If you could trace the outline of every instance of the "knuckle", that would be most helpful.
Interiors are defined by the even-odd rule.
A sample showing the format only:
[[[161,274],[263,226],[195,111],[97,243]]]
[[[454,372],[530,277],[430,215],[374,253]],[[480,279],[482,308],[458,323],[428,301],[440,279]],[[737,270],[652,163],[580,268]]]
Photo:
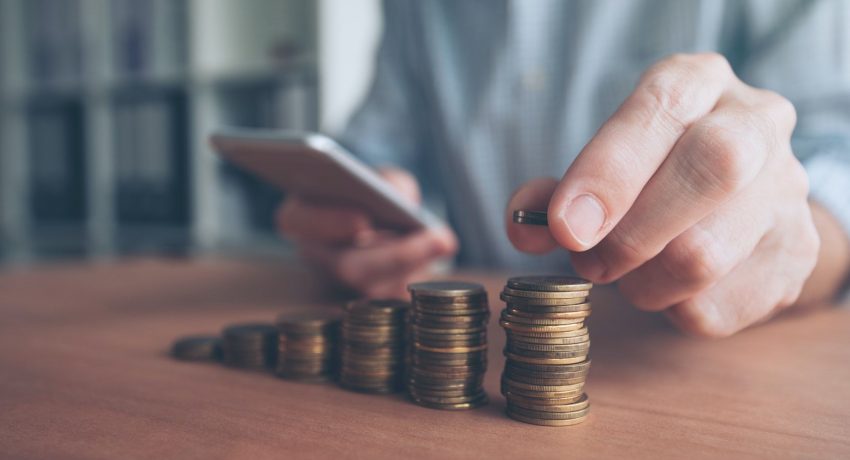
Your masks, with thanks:
[[[691,299],[677,305],[670,313],[675,317],[677,323],[685,332],[698,337],[716,339],[730,336],[739,330],[739,327],[730,322],[726,321],[717,314],[718,309],[717,306],[707,299]]]
[[[604,246],[604,250],[599,253],[609,267],[614,265],[621,264],[633,265],[644,261],[647,257],[646,249],[635,237],[636,232],[617,228],[607,236]]]
[[[764,89],[757,89],[761,101],[761,105],[765,111],[771,118],[780,122],[789,136],[797,121],[797,112],[795,107],[790,100],[773,91]]]
[[[757,171],[755,159],[748,142],[740,136],[738,132],[720,124],[711,122],[701,123],[697,136],[695,154],[688,156],[690,170],[696,177],[692,183],[699,188],[700,192],[714,196],[729,196],[741,190],[755,175]]]
[[[729,75],[734,73],[731,65],[727,58],[722,54],[715,52],[709,52],[707,53],[702,53],[697,56],[701,63],[714,72]]]
[[[800,162],[793,154],[788,154],[789,163],[787,180],[791,190],[795,191],[797,195],[804,197],[808,196],[810,188],[809,176],[804,167]]]
[[[645,78],[645,82],[642,93],[650,110],[663,116],[666,120],[676,131],[681,132],[693,121],[687,102],[688,85],[687,78],[683,77],[681,69],[673,68],[670,64],[665,62],[649,71]]]
[[[666,273],[673,279],[687,286],[705,286],[723,276],[726,270],[726,266],[718,256],[723,249],[716,239],[707,233],[691,230],[674,239],[659,256],[659,263]]]

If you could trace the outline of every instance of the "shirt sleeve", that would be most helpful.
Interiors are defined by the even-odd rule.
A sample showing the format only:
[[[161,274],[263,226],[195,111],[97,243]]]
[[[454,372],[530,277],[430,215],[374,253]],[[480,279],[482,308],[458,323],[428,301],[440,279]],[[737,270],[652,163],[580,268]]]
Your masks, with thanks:
[[[384,30],[379,47],[374,78],[365,100],[355,112],[341,136],[341,143],[366,162],[374,166],[392,165],[406,169],[421,177],[421,153],[429,140],[424,132],[427,126],[426,119],[422,113],[425,108],[420,81],[411,65],[416,60],[416,47],[412,43],[411,29],[415,26],[415,18],[408,2],[396,0],[383,0]]]
[[[811,1],[751,1],[748,17],[750,28],[747,54],[739,72],[743,80],[755,86],[774,90],[789,99],[796,106],[798,121],[792,140],[792,147],[808,172],[810,183],[810,197],[832,213],[850,237],[850,25],[850,2],[838,0]]]

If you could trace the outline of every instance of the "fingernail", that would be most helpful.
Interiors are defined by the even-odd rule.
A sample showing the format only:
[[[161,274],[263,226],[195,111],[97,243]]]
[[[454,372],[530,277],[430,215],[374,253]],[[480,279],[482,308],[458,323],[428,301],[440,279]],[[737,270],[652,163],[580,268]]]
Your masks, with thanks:
[[[589,246],[594,243],[597,236],[605,222],[605,211],[601,204],[596,198],[589,194],[585,194],[574,198],[563,212],[561,216],[564,220],[569,230],[576,239],[585,246]]]

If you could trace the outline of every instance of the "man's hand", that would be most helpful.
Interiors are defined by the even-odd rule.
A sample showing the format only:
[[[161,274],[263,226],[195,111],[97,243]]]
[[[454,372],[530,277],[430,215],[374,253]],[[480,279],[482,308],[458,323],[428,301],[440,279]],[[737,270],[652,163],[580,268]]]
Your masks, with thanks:
[[[561,179],[535,179],[519,189],[508,204],[508,235],[517,249],[541,254],[560,246],[572,252],[573,265],[579,274],[600,284],[619,280],[619,288],[635,306],[648,311],[666,310],[672,321],[684,330],[702,336],[726,336],[765,318],[796,301],[818,258],[819,239],[807,198],[808,176],[791,151],[790,138],[797,119],[792,103],[774,93],[750,87],[738,80],[725,58],[717,54],[675,55],[656,64],[644,74],[633,93],[595,135]],[[511,224],[510,211],[517,209],[548,209],[549,228]]]
[[[279,209],[276,218],[278,230],[281,234],[297,242],[303,259],[318,266],[342,284],[370,297],[396,297],[406,295],[406,284],[427,277],[433,261],[451,256],[457,251],[457,239],[451,230],[447,228],[426,230],[404,235],[380,231],[373,227],[367,215],[356,209],[309,202],[297,196],[292,196],[287,199]],[[405,196],[418,203],[420,199],[418,184],[409,173],[397,169],[384,169],[379,173]]]

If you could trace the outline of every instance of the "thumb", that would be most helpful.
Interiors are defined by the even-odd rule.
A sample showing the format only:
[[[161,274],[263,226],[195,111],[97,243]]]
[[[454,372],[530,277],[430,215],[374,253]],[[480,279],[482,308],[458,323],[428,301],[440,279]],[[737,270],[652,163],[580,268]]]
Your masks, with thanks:
[[[378,173],[405,197],[416,204],[421,204],[421,194],[418,182],[414,176],[407,171],[402,169],[390,167],[378,169]]]

